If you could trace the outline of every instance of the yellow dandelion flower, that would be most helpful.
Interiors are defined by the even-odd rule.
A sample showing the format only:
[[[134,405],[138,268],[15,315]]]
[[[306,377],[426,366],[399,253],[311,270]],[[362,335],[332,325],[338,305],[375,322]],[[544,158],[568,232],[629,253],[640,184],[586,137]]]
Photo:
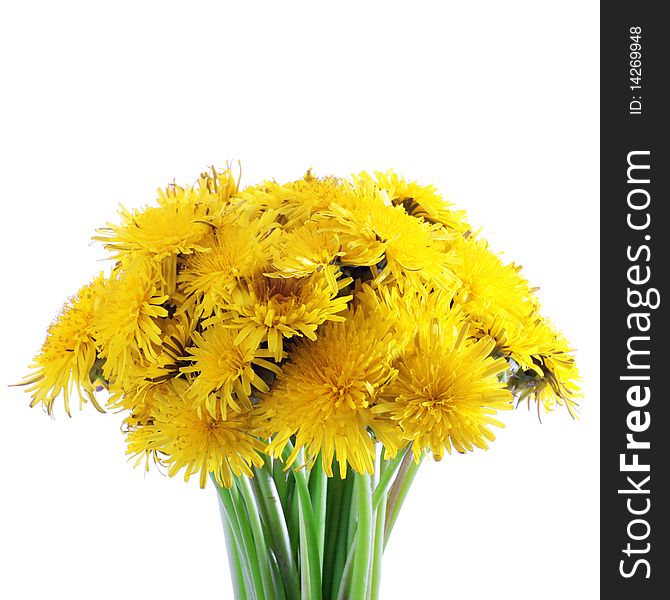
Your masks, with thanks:
[[[270,350],[259,348],[257,341],[248,338],[236,344],[237,331],[220,325],[213,325],[201,333],[193,332],[195,346],[187,349],[193,364],[180,369],[181,373],[197,375],[191,379],[188,395],[199,412],[204,407],[212,417],[227,417],[229,406],[236,412],[240,412],[251,407],[252,386],[257,390],[264,393],[269,391],[268,383],[254,370],[254,366],[264,369],[275,375],[281,372],[278,366],[264,359],[271,357]]]
[[[223,214],[226,207],[231,201],[231,198],[237,194],[239,189],[239,181],[241,177],[241,167],[238,163],[238,173],[236,178],[233,173],[232,165],[228,164],[224,170],[218,171],[214,166],[210,167],[208,171],[201,173],[196,186],[200,189],[205,190],[209,193],[208,204],[209,205],[207,213],[215,225],[217,216]]]
[[[253,476],[252,466],[261,467],[263,463],[262,453],[264,445],[254,434],[255,426],[255,414],[248,410],[238,413],[230,413],[226,419],[197,411],[186,399],[186,381],[174,380],[161,386],[157,401],[151,411],[151,417],[142,425],[133,420],[127,422],[127,454],[136,458],[136,466],[145,458],[147,467],[149,456],[154,456],[155,460],[166,467],[171,478],[183,469],[186,482],[195,474],[199,477],[200,487],[204,488],[209,474],[213,474],[218,484],[230,488],[233,483],[233,476]]]
[[[273,261],[274,272],[265,273],[269,277],[281,277],[285,278],[298,277],[304,277],[318,271],[322,272],[327,276],[331,291],[337,294],[338,286],[336,279],[337,269],[332,265],[336,260],[345,254],[341,249],[341,245],[337,235],[321,229],[316,221],[307,221],[304,225],[282,236],[279,241],[280,247]]]
[[[188,312],[180,312],[171,317],[157,319],[161,332],[161,345],[155,348],[157,355],[144,357],[139,361],[130,365],[123,380],[111,383],[109,387],[110,397],[107,404],[114,409],[129,410],[139,415],[145,415],[149,409],[150,401],[158,387],[172,378],[185,377],[180,368],[189,366],[191,362],[186,349],[193,344],[193,334],[196,322]]]
[[[295,227],[301,225],[317,212],[328,208],[331,202],[335,201],[343,195],[346,185],[342,180],[334,177],[317,178],[309,170],[302,179],[284,184],[273,182],[265,182],[261,185],[249,187],[238,194],[238,198],[261,210],[274,210],[279,214],[285,230],[290,231]]]
[[[360,310],[349,309],[346,320],[341,322],[329,322],[324,325],[316,342],[300,341],[295,344],[270,393],[265,396],[261,406],[267,419],[266,428],[267,437],[273,437],[267,451],[278,457],[291,436],[296,435],[295,449],[288,461],[289,466],[294,462],[300,449],[304,447],[309,461],[313,461],[321,452],[324,471],[331,477],[333,459],[339,463],[340,477],[345,478],[348,464],[356,471],[372,473],[374,460],[374,441],[368,430],[384,443],[387,454],[394,455],[398,448],[397,428],[390,422],[382,418],[377,418],[370,408],[379,392],[393,377],[395,373],[390,364],[394,341],[387,324]]]
[[[490,315],[486,323],[475,322],[470,332],[477,338],[490,337],[496,341],[495,353],[512,360],[522,370],[535,371],[540,377],[544,374],[535,359],[539,354],[546,343],[545,334],[533,324],[538,318],[534,313],[522,321],[504,312],[500,312],[494,315]]]
[[[148,263],[142,261],[131,265],[125,270],[116,272],[106,284],[104,294],[99,298],[95,308],[94,331],[100,355],[104,359],[103,372],[106,379],[122,381],[133,363],[141,362],[142,358],[156,359],[156,348],[161,346],[160,328],[157,319],[168,316],[168,312],[162,305],[168,300],[168,296],[158,294],[159,278],[157,271]]]
[[[447,250],[445,242],[453,237],[445,228],[409,216],[401,206],[390,206],[384,192],[370,184],[357,186],[339,203],[333,202],[323,214],[330,219],[322,224],[323,229],[331,230],[339,236],[344,254],[340,260],[343,265],[370,266],[377,285],[405,278],[414,284],[428,284],[447,289],[453,288],[458,284],[453,271],[456,256]]]
[[[354,177],[354,181],[367,182],[373,182],[376,186],[385,191],[394,206],[399,205],[403,206],[407,213],[418,218],[422,218],[431,223],[436,223],[462,234],[471,229],[466,220],[465,211],[452,209],[452,204],[444,200],[434,185],[424,186],[420,185],[416,182],[408,182],[391,170],[384,172],[374,171],[374,177],[365,172]]]
[[[174,184],[158,191],[157,206],[148,206],[141,210],[128,210],[122,206],[119,212],[121,219],[121,224],[106,224],[93,239],[104,243],[105,247],[111,251],[114,258],[124,264],[144,259],[160,264],[160,272],[168,294],[172,295],[175,290],[178,265],[178,255],[188,255],[195,251],[206,252],[207,248],[203,246],[202,241],[217,223],[229,202],[231,196],[237,192],[237,185],[230,168],[218,173],[212,166],[210,172],[202,173],[196,186],[181,187]]]
[[[298,279],[274,279],[262,276],[250,282],[247,290],[240,290],[238,301],[229,305],[232,315],[229,320],[230,325],[240,328],[235,340],[236,345],[248,340],[254,346],[266,341],[269,350],[275,361],[279,362],[284,355],[283,340],[298,336],[316,340],[316,329],[327,320],[333,321],[344,320],[338,313],[346,310],[348,302],[353,296],[337,296],[339,289],[349,285],[353,281],[349,278],[336,282],[336,292],[332,292],[327,277],[322,273],[315,273],[310,276]]]
[[[488,244],[483,240],[471,237],[467,238],[458,238],[453,245],[459,258],[454,267],[454,271],[460,280],[462,285],[455,291],[454,302],[460,306],[468,316],[486,326],[490,326],[492,320],[499,314],[509,315],[522,321],[535,311],[535,299],[527,281],[520,273],[520,267],[513,264],[504,264],[499,256],[488,248]]]
[[[189,187],[183,188],[175,185],[158,191],[157,206],[146,207],[142,210],[128,210],[121,206],[119,213],[122,221],[120,225],[109,223],[105,228],[101,228],[93,239],[104,243],[106,248],[112,252],[115,259],[125,262],[129,259],[144,255],[159,261],[168,256],[179,254],[189,254],[196,250],[207,251],[200,243],[210,229],[206,222],[211,219],[209,202],[210,196],[208,190]]]
[[[196,253],[184,260],[178,279],[179,290],[187,297],[183,307],[189,308],[195,306],[198,314],[207,317],[214,313],[219,306],[235,298],[237,290],[243,288],[242,282],[255,278],[270,267],[272,249],[280,233],[276,226],[273,213],[268,212],[257,218],[252,218],[248,210],[241,208],[228,213],[206,240],[206,251]]]
[[[453,292],[440,289],[434,290],[428,293],[425,287],[401,286],[395,284],[373,287],[366,283],[357,285],[355,293],[355,302],[362,304],[373,314],[378,318],[387,322],[394,336],[397,351],[402,352],[407,345],[412,342],[420,328],[426,328],[435,315],[446,315],[451,309]]]
[[[73,387],[77,390],[81,404],[89,399],[98,411],[104,412],[94,396],[96,381],[94,375],[97,355],[94,331],[94,316],[96,300],[103,286],[104,277],[101,275],[91,283],[81,288],[63,307],[61,312],[48,328],[47,335],[40,352],[34,359],[30,367],[32,373],[24,378],[20,385],[28,386],[25,390],[32,395],[31,407],[41,403],[49,415],[53,414],[53,405],[56,398],[63,393],[65,412],[70,415],[70,397]]]
[[[474,447],[487,448],[487,442],[496,439],[489,426],[504,426],[492,416],[499,410],[511,409],[512,396],[498,376],[509,367],[503,358],[490,357],[496,343],[491,339],[482,339],[474,342],[468,341],[468,324],[456,310],[447,315],[433,319],[430,325],[419,332],[414,343],[395,364],[399,376],[382,392],[380,402],[372,409],[375,413],[386,416],[398,422],[406,439],[413,441],[413,451],[417,461],[424,449],[429,449],[437,461],[441,459],[445,450],[450,453],[453,446],[460,453],[472,451]]]
[[[565,406],[571,416],[576,417],[578,405],[577,400],[580,395],[580,376],[573,353],[566,339],[546,320],[538,317],[524,329],[525,335],[536,341],[537,349],[532,355],[532,365],[520,363],[510,379],[510,389],[517,395],[519,403],[525,400],[529,403],[535,400],[539,417],[541,406],[547,412],[551,412],[558,406]]]

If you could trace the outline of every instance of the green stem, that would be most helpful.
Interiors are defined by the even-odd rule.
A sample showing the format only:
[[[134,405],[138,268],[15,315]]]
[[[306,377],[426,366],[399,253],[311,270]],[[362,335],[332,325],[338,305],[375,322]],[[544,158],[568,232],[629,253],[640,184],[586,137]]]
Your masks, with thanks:
[[[333,564],[332,569],[332,581],[330,591],[330,598],[334,599],[337,598],[344,571],[346,564],[348,548],[347,541],[349,523],[352,513],[351,509],[354,479],[350,470],[348,470],[347,476],[342,485],[342,499],[340,513],[339,524],[337,529]]]
[[[300,515],[298,494],[294,487],[293,491],[289,497],[289,504],[290,506],[288,516],[288,529],[292,547],[292,555],[295,561],[298,561],[299,551],[299,525]]]
[[[412,453],[408,450],[397,478],[392,487],[387,505],[387,516],[384,535],[384,546],[386,546],[396,520],[423,459],[423,454],[417,463],[412,457]],[[409,464],[405,461],[410,457]],[[407,468],[403,469],[404,464],[407,464]]]
[[[281,506],[284,514],[288,514],[289,508],[288,501],[289,491],[287,475],[283,468],[285,464],[280,460],[274,458],[272,469],[272,474],[278,496],[281,502]]]
[[[355,545],[352,544],[347,554],[346,561],[343,571],[336,598],[336,600],[354,600],[354,597],[347,591],[350,589],[352,578],[352,572],[355,554]],[[365,600],[365,598],[361,596],[360,600]]]
[[[347,551],[350,548],[353,542],[358,522],[357,505],[357,491],[359,484],[358,477],[354,474],[352,482],[352,498],[350,504],[350,514],[348,522],[346,547]]]
[[[357,482],[357,488],[356,492],[358,512],[358,524],[355,539],[355,553],[351,585],[351,597],[357,600],[364,600],[367,595],[367,587],[370,575],[370,566],[372,543],[372,495],[370,477],[367,473],[359,474],[355,475]]]
[[[308,595],[304,600],[321,600],[321,569],[319,561],[319,550],[317,533],[309,490],[307,477],[304,468],[293,469],[300,512],[301,540],[301,572],[307,573]],[[289,441],[283,450],[285,462],[293,449]],[[302,450],[299,459],[301,466],[304,461],[300,459],[304,456]],[[305,543],[303,544],[303,534]]]
[[[379,499],[375,522],[373,553],[372,564],[372,572],[370,594],[370,600],[378,600],[380,587],[382,560],[384,548],[384,533],[386,514],[387,491],[384,490]],[[381,473],[380,481],[389,470],[395,470],[392,465],[382,460],[380,469]],[[379,483],[376,490],[380,489]]]
[[[394,458],[388,461],[382,459],[381,463],[383,466],[379,481],[374,490],[372,502],[373,502],[373,509],[377,510],[383,496],[387,496],[389,488],[391,485],[393,478],[396,474],[401,463],[409,450],[409,447],[408,447],[399,451]]]
[[[372,575],[374,568],[375,542],[375,536],[377,512],[371,501],[372,506],[371,521],[371,557],[369,563],[366,596],[367,600],[371,597],[372,587]],[[371,480],[371,494],[373,494],[379,483],[381,475],[381,467],[383,448],[381,443],[375,443],[375,456],[374,471]]]
[[[317,535],[319,555],[320,570],[323,571],[324,546],[325,542],[326,519],[327,499],[327,487],[328,478],[323,469],[321,455],[319,455],[312,470],[310,481],[310,487],[313,491],[312,496],[313,512],[317,530]]]
[[[257,562],[260,569],[260,574],[266,599],[269,600],[276,600],[276,596],[274,590],[276,585],[269,561],[269,551],[263,531],[259,512],[259,508],[256,502],[248,476],[242,475],[237,478],[238,486],[245,502],[256,552]]]
[[[244,559],[243,565],[246,573],[245,582],[247,591],[250,595],[250,600],[260,600],[264,598],[262,588],[262,584],[259,572],[253,544],[253,539],[249,531],[245,520],[241,520],[234,492],[230,489],[216,484],[223,507],[231,525],[231,528],[237,542],[237,546],[240,554]]]
[[[323,569],[323,582],[322,587],[324,598],[329,598],[330,591],[332,586],[336,547],[337,536],[339,531],[342,508],[343,490],[346,480],[341,480],[338,473],[328,479],[326,523],[326,533],[325,537],[326,543],[324,552]]]
[[[300,574],[301,594],[301,598],[306,598],[310,593],[310,570],[308,566],[309,564],[309,553],[305,520],[303,512],[299,504],[299,517],[298,521],[299,531],[299,553],[301,568]]]
[[[263,502],[273,542],[272,546],[276,557],[278,567],[289,598],[299,598],[300,592],[300,586],[298,572],[292,553],[290,538],[279,495],[274,480],[268,471],[264,469],[256,469],[256,480],[261,493],[261,501]]]
[[[245,590],[247,583],[243,567],[243,559],[238,549],[238,545],[231,521],[231,518],[224,507],[224,504],[219,493],[219,505],[226,544],[234,596],[235,600],[247,600],[247,596]],[[218,485],[212,475],[218,493]]]

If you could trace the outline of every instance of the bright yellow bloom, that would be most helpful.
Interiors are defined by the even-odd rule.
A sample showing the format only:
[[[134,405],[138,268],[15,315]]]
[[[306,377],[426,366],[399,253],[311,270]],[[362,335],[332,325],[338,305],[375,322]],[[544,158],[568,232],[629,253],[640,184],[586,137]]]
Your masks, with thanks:
[[[424,219],[429,222],[443,225],[448,228],[462,234],[470,229],[464,211],[451,209],[451,203],[445,201],[433,185],[425,186],[420,185],[416,182],[408,182],[391,170],[384,172],[375,171],[373,177],[364,171],[353,179],[362,182],[373,182],[376,186],[385,191],[394,206],[399,205],[403,206],[407,213],[413,216]]]
[[[459,258],[453,270],[461,281],[461,285],[456,291],[454,300],[470,318],[488,327],[497,315],[510,316],[522,321],[532,314],[536,307],[533,293],[524,277],[519,274],[520,267],[513,264],[504,264],[498,255],[491,251],[485,241],[474,237],[456,239],[453,244]]]
[[[254,370],[254,366],[264,369],[271,374],[281,373],[279,367],[265,359],[272,355],[268,350],[259,348],[257,341],[247,339],[236,344],[237,331],[220,325],[213,325],[202,333],[194,332],[193,337],[196,346],[186,349],[192,358],[193,364],[180,369],[182,373],[195,375],[191,380],[188,395],[199,412],[204,407],[211,416],[217,418],[220,414],[225,420],[229,407],[238,412],[251,408],[252,385],[256,390],[264,393],[269,391],[268,383]]]
[[[103,286],[103,275],[81,288],[63,307],[61,312],[48,329],[46,339],[39,354],[35,357],[30,367],[33,372],[18,385],[28,386],[26,390],[32,395],[31,407],[41,403],[49,414],[53,413],[53,402],[62,392],[66,414],[70,415],[70,395],[74,386],[77,390],[81,404],[89,399],[98,411],[104,412],[94,396],[94,391],[97,380],[94,367],[96,363],[96,344],[94,336],[94,313],[96,300]]]
[[[107,380],[115,380],[120,383],[133,363],[140,363],[143,358],[156,359],[157,348],[161,345],[160,329],[157,319],[168,316],[168,311],[163,306],[169,296],[159,294],[159,276],[157,270],[149,263],[141,261],[129,265],[127,269],[114,274],[106,284],[104,292],[96,304],[94,322],[94,333],[101,357],[105,359],[103,372]]]
[[[417,461],[424,449],[429,449],[437,461],[441,459],[445,450],[450,453],[453,446],[460,453],[472,451],[474,447],[487,448],[487,442],[496,439],[489,426],[504,426],[492,416],[499,410],[511,409],[512,396],[497,376],[509,367],[503,358],[490,357],[496,343],[490,338],[473,342],[468,340],[468,324],[455,309],[446,315],[434,318],[430,324],[419,332],[413,344],[395,364],[399,375],[382,393],[380,403],[372,409],[377,414],[389,417],[400,424],[405,439],[413,441],[413,451]]]
[[[230,301],[237,296],[238,290],[243,289],[246,281],[257,277],[269,268],[273,246],[279,235],[273,214],[269,212],[254,220],[248,211],[242,207],[227,214],[212,233],[203,242],[206,247],[200,252],[195,253],[184,261],[182,269],[178,277],[179,289],[188,297],[184,305],[188,307],[196,306],[197,313],[207,317],[214,313],[222,304]]]
[[[322,214],[329,219],[320,222],[320,226],[337,234],[344,254],[341,259],[342,265],[369,266],[373,272],[375,285],[406,279],[416,285],[431,285],[445,289],[453,289],[458,283],[452,271],[456,256],[447,250],[446,242],[454,236],[444,228],[409,216],[401,206],[391,206],[386,195],[371,184],[361,185],[351,189],[349,194],[340,201],[331,203],[330,209]]]
[[[395,455],[399,443],[397,427],[385,419],[376,417],[371,408],[380,390],[393,379],[395,372],[390,363],[395,343],[387,324],[362,310],[349,309],[344,322],[328,322],[321,328],[317,342],[299,341],[294,346],[270,393],[264,397],[262,407],[267,420],[266,435],[273,438],[267,451],[278,457],[291,436],[296,435],[295,449],[288,461],[289,466],[295,461],[301,448],[305,449],[309,462],[313,461],[321,452],[324,471],[331,477],[333,459],[339,463],[340,476],[344,479],[348,464],[357,472],[373,473],[374,453],[374,441],[368,430],[384,443],[388,455]]]
[[[355,301],[367,307],[369,312],[388,324],[394,336],[396,350],[399,354],[413,341],[421,328],[426,328],[436,315],[445,315],[450,312],[453,293],[442,289],[435,290],[430,293],[422,286],[418,287],[391,285],[385,285],[374,288],[366,282],[356,288]]]
[[[240,329],[235,339],[235,344],[239,344],[247,340],[254,346],[266,342],[269,350],[275,361],[279,362],[285,354],[283,340],[296,336],[316,340],[316,331],[319,325],[328,320],[332,321],[345,320],[337,314],[347,309],[348,302],[353,296],[336,296],[339,287],[343,287],[351,283],[351,279],[341,280],[335,294],[331,291],[327,278],[321,273],[315,273],[311,276],[298,279],[273,279],[262,276],[250,282],[247,290],[240,290],[238,302],[230,304],[229,324]]]
[[[193,335],[197,322],[188,312],[181,312],[170,317],[158,319],[157,323],[160,328],[161,345],[156,348],[156,355],[143,358],[129,367],[123,380],[110,383],[109,389],[110,393],[108,404],[111,408],[129,410],[140,419],[145,417],[158,387],[171,379],[185,377],[180,368],[189,366],[191,361],[186,349],[193,344]]]
[[[128,210],[122,207],[119,212],[122,221],[121,225],[109,224],[105,228],[101,228],[93,239],[102,242],[113,254],[114,258],[123,262],[141,255],[147,256],[158,261],[170,255],[188,254],[196,250],[204,250],[201,241],[209,231],[207,205],[209,194],[207,190],[186,187],[171,186],[164,190],[159,190],[158,206],[147,207],[142,210]]]
[[[212,223],[216,225],[218,216],[224,214],[224,210],[239,190],[239,180],[241,176],[241,165],[239,168],[236,180],[233,172],[232,165],[229,163],[224,171],[218,171],[212,166],[208,171],[201,173],[196,187],[202,190],[206,190],[209,194],[206,211],[207,216],[212,219]]]
[[[319,211],[327,209],[331,203],[341,197],[345,193],[346,183],[335,177],[316,178],[309,170],[302,179],[284,184],[280,184],[273,181],[250,187],[238,194],[238,198],[261,211],[275,211],[281,216],[280,220],[283,224],[283,228],[288,231],[301,225]]]
[[[541,406],[547,412],[551,412],[557,406],[565,406],[571,416],[576,417],[578,404],[577,399],[580,394],[580,378],[573,353],[566,339],[547,320],[537,317],[524,330],[524,334],[537,342],[537,350],[532,356],[533,365],[529,366],[520,362],[518,368],[510,380],[510,388],[518,397],[519,401],[536,402],[539,417]]]
[[[337,294],[338,288],[336,280],[337,268],[332,265],[336,260],[345,254],[341,249],[341,245],[337,235],[320,228],[318,223],[314,221],[307,221],[304,225],[283,236],[279,241],[281,250],[278,251],[273,261],[274,272],[265,273],[269,277],[281,277],[286,278],[307,276],[317,271],[321,271],[327,276],[331,291]]]
[[[147,470],[150,456],[168,469],[168,475],[172,477],[183,469],[186,482],[192,475],[198,475],[200,487],[205,488],[208,474],[212,473],[220,485],[231,488],[234,476],[253,476],[252,466],[263,466],[262,452],[265,445],[253,434],[256,426],[254,412],[248,410],[238,413],[229,413],[226,419],[195,410],[186,399],[187,382],[177,379],[161,386],[150,414],[150,418],[141,424],[132,419],[127,420],[127,454],[137,458],[136,465],[145,459]]]

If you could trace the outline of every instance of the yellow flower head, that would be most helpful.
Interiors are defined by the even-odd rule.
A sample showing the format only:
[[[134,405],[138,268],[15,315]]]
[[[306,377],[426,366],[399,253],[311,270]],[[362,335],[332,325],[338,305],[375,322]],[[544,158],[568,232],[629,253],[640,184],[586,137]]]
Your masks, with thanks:
[[[211,220],[209,201],[211,196],[206,189],[186,187],[171,186],[164,190],[159,190],[158,205],[131,211],[121,207],[120,212],[122,224],[108,224],[106,228],[101,228],[93,239],[104,243],[116,259],[124,262],[142,255],[159,261],[168,256],[179,254],[188,254],[196,250],[205,250],[200,243],[211,228],[206,224]]]
[[[373,473],[374,441],[368,430],[384,443],[387,454],[395,454],[399,442],[397,428],[385,419],[376,417],[370,408],[380,391],[396,374],[390,364],[394,343],[387,324],[362,310],[351,308],[347,313],[345,322],[327,322],[321,329],[317,342],[299,341],[293,347],[288,360],[269,394],[264,397],[262,408],[267,419],[266,436],[274,438],[267,451],[279,457],[289,437],[295,434],[297,444],[287,464],[292,464],[302,447],[311,462],[321,453],[324,471],[331,477],[334,458],[339,464],[340,476],[344,479],[348,464],[357,472]]]
[[[230,304],[229,324],[240,328],[234,343],[239,344],[246,340],[256,346],[266,341],[269,350],[275,361],[279,362],[284,356],[283,340],[297,336],[315,340],[317,327],[328,320],[335,321],[345,319],[337,314],[345,310],[352,296],[337,296],[340,287],[344,287],[351,282],[351,278],[336,282],[336,292],[332,292],[326,276],[322,273],[315,273],[310,276],[298,279],[274,279],[262,276],[250,282],[247,290],[240,290],[238,301]]]
[[[199,412],[204,407],[212,417],[227,417],[229,407],[238,412],[251,408],[252,385],[256,390],[264,393],[270,390],[268,384],[254,369],[254,365],[274,374],[280,373],[279,367],[266,360],[272,354],[266,349],[260,349],[256,340],[245,339],[236,344],[237,331],[220,325],[213,325],[201,333],[193,332],[195,346],[187,349],[193,364],[180,369],[183,374],[194,374],[187,393]]]
[[[345,184],[342,180],[334,177],[316,178],[309,170],[302,179],[284,184],[273,182],[266,182],[260,185],[248,187],[238,195],[238,198],[261,211],[269,210],[278,212],[284,229],[288,231],[310,219],[317,212],[327,209],[330,205],[344,194]]]
[[[468,340],[468,325],[456,309],[446,315],[435,317],[430,324],[419,331],[414,342],[395,364],[399,375],[382,393],[381,401],[373,410],[398,422],[406,439],[413,441],[413,451],[417,460],[425,448],[429,449],[437,460],[453,448],[462,453],[472,451],[474,447],[487,448],[487,442],[496,438],[488,427],[503,425],[492,416],[499,410],[511,409],[512,396],[497,376],[509,367],[503,358],[494,359],[490,355],[496,343],[489,338],[473,342]]]
[[[131,418],[127,420],[127,454],[137,458],[136,465],[145,460],[148,469],[148,457],[153,456],[156,461],[167,467],[169,476],[173,476],[183,469],[186,482],[194,475],[198,475],[200,487],[205,487],[208,475],[212,473],[220,485],[231,488],[234,475],[253,476],[252,466],[263,466],[262,452],[264,445],[254,436],[255,418],[253,411],[248,410],[238,413],[229,413],[226,419],[196,410],[186,399],[186,381],[174,380],[168,384],[162,385],[148,419],[141,424]]]
[[[196,321],[189,312],[181,312],[170,317],[158,319],[157,323],[160,328],[161,345],[155,348],[156,352],[155,356],[142,357],[140,361],[131,364],[123,380],[111,382],[109,387],[110,395],[108,405],[114,409],[130,410],[141,418],[146,415],[157,388],[169,380],[186,376],[181,373],[181,368],[190,366],[191,361],[186,349],[193,344],[193,337]]]
[[[207,205],[205,212],[208,217],[212,218],[212,222],[216,223],[217,216],[223,214],[225,209],[239,190],[239,180],[241,177],[241,166],[239,167],[236,179],[233,172],[232,166],[230,162],[224,170],[218,171],[214,166],[210,167],[208,171],[201,173],[196,187],[201,190],[206,190],[209,194]]]
[[[186,259],[178,277],[178,287],[187,298],[185,305],[189,307],[196,306],[197,313],[206,317],[215,312],[219,306],[235,297],[238,290],[243,288],[246,281],[256,277],[269,268],[273,246],[279,234],[275,227],[274,215],[268,212],[254,219],[246,208],[240,206],[227,214],[203,243],[207,246]]]
[[[453,292],[438,289],[428,293],[424,286],[418,287],[393,285],[385,285],[374,288],[366,282],[356,288],[355,301],[365,306],[369,312],[388,324],[394,337],[396,352],[401,353],[415,339],[416,335],[422,328],[426,328],[435,315],[444,315],[450,312]]]
[[[470,229],[464,211],[452,209],[450,203],[445,201],[433,185],[425,186],[420,185],[416,182],[408,182],[391,170],[384,172],[374,171],[374,177],[365,172],[361,173],[353,179],[362,182],[373,182],[379,189],[384,190],[394,206],[401,205],[408,214],[418,218],[422,218],[431,223],[436,223],[462,234]]]
[[[580,376],[573,353],[566,339],[545,319],[538,317],[524,329],[525,335],[537,342],[537,350],[532,356],[533,364],[529,366],[519,362],[519,367],[513,374],[509,381],[510,389],[517,395],[519,403],[525,400],[529,403],[535,400],[539,417],[541,406],[547,412],[551,412],[558,406],[565,406],[571,416],[576,417],[578,405],[577,400],[580,395]]]
[[[304,225],[282,236],[279,241],[280,249],[272,262],[275,271],[265,274],[269,277],[281,277],[286,278],[307,276],[320,270],[327,276],[331,291],[337,294],[338,286],[336,280],[337,269],[332,265],[336,260],[345,254],[342,250],[338,236],[329,231],[324,231],[316,221],[307,221]]]
[[[107,380],[115,380],[119,383],[123,380],[132,364],[141,362],[143,358],[156,359],[157,348],[161,345],[160,329],[157,319],[168,316],[168,311],[162,306],[169,298],[159,293],[159,275],[149,262],[139,261],[128,266],[127,270],[119,271],[106,283],[104,291],[96,304],[94,314],[94,333],[100,356],[104,359],[103,372]]]
[[[369,183],[365,185],[361,183],[349,191],[348,195],[341,200],[331,203],[330,209],[322,214],[329,219],[320,224],[325,230],[331,230],[338,235],[344,254],[340,260],[343,265],[371,267],[377,285],[405,279],[416,285],[430,285],[447,289],[453,289],[458,283],[452,271],[456,257],[446,249],[446,241],[454,237],[444,228],[412,217],[400,206],[393,207],[384,193]]]
[[[461,286],[457,289],[454,299],[456,304],[460,305],[466,314],[474,320],[487,325],[500,313],[522,320],[528,317],[535,309],[535,299],[527,281],[519,272],[521,268],[513,264],[504,264],[498,255],[491,251],[485,241],[474,237],[455,239],[453,246],[459,258],[453,270],[461,281]]]
[[[62,392],[66,414],[70,415],[69,399],[74,385],[80,398],[80,405],[88,399],[99,411],[104,412],[98,403],[93,393],[96,382],[94,371],[96,360],[96,344],[94,334],[94,316],[96,300],[102,288],[104,279],[102,275],[91,283],[81,288],[64,306],[55,321],[49,326],[46,339],[39,354],[35,357],[30,367],[33,372],[18,385],[28,386],[26,390],[32,395],[31,407],[41,403],[49,414],[53,413],[53,402]]]

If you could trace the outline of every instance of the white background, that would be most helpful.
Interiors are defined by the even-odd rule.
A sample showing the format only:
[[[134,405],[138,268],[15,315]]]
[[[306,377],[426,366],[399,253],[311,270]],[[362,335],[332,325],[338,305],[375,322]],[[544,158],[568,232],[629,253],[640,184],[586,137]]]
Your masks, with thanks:
[[[95,228],[114,218],[118,202],[135,208],[153,200],[155,189],[173,180],[190,184],[206,166],[241,158],[247,185],[265,178],[296,179],[311,165],[318,174],[344,175],[364,169],[387,168],[437,186],[462,209],[506,258],[524,265],[524,274],[539,287],[544,309],[574,343],[584,379],[582,418],[575,423],[562,411],[539,421],[524,409],[502,416],[508,425],[489,450],[422,466],[384,560],[382,599],[590,599],[598,597],[599,472],[598,307],[598,3],[579,0],[556,3],[520,2],[367,3],[359,2],[117,2],[14,2],[0,7],[0,173],[2,212],[0,447],[0,597],[10,600],[41,598],[230,598],[227,564],[214,491],[130,467],[125,460],[119,415],[98,415],[90,407],[68,419],[59,407],[55,421],[28,406],[28,396],[6,385],[21,378],[43,339],[46,327],[68,296],[105,266],[100,249],[88,243]]]

